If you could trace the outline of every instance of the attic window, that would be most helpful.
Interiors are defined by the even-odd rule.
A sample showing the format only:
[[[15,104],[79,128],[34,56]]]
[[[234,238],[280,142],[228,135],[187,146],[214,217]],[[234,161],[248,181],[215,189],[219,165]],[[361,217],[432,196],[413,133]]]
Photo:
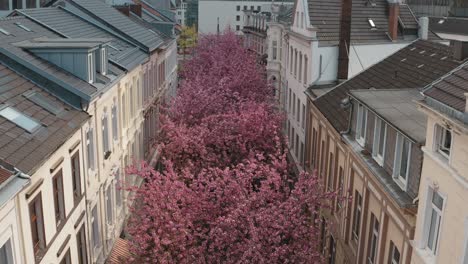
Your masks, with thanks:
[[[88,54],[88,81],[89,83],[93,83],[94,79],[94,65],[92,53]]]
[[[106,75],[107,71],[107,55],[106,50],[105,48],[101,48],[100,52],[101,52],[100,56],[101,60],[101,74]]]
[[[445,56],[440,59],[443,60],[447,59],[447,56]]]
[[[22,113],[11,107],[8,106],[0,110],[0,116],[4,117],[5,118],[14,123],[20,127],[31,133],[38,129],[41,125],[36,121],[30,117]]]
[[[22,94],[31,101],[45,109],[51,113],[55,115],[57,115],[64,110],[63,107],[59,106],[54,102],[50,99],[40,93],[39,93],[35,91],[32,91]]]
[[[440,19],[438,22],[438,24],[442,24],[446,21],[444,19]]]
[[[9,36],[10,34],[10,33],[2,28],[0,28],[0,32],[5,35]]]
[[[26,31],[31,32],[32,32],[32,30],[18,22],[17,22],[14,24]]]
[[[367,19],[369,24],[371,28],[371,29],[375,29],[376,27],[376,26],[374,22],[371,18],[369,18]]]

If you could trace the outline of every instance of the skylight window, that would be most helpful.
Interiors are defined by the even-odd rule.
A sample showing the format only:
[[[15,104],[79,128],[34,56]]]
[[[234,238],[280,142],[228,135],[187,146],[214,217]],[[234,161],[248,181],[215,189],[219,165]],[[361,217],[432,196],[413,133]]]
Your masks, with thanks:
[[[28,98],[31,101],[45,109],[51,113],[55,115],[57,115],[64,110],[63,107],[58,106],[57,104],[48,98],[41,94],[37,92],[33,91],[26,93],[23,95]]]
[[[18,22],[17,22],[14,24],[26,31],[31,32],[32,32],[32,30]]]
[[[368,22],[370,26],[372,29],[376,28],[376,26],[374,22],[371,18],[368,18]]]
[[[438,24],[442,24],[446,21],[444,19],[440,19],[438,22]]]
[[[9,36],[10,34],[10,33],[2,28],[0,28],[0,32],[5,35]]]
[[[8,106],[0,110],[0,116],[4,117],[5,118],[14,123],[20,127],[31,133],[38,129],[41,125],[36,121],[30,117],[20,112],[13,108]]]

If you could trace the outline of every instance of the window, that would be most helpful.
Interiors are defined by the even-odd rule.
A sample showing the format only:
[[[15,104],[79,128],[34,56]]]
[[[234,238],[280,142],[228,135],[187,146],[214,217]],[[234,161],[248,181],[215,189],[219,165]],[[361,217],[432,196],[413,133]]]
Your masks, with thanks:
[[[112,106],[111,110],[112,128],[113,139],[116,141],[118,140],[118,131],[117,114],[117,110],[115,102]]]
[[[236,21],[240,21],[240,15],[237,15],[236,17]]]
[[[329,259],[328,263],[331,264],[335,264],[336,260],[336,244],[335,240],[333,236],[330,236],[329,245]]]
[[[26,8],[36,8],[37,6],[36,0],[26,0]]]
[[[23,0],[13,0],[12,3],[13,4],[12,9],[22,9],[23,7]],[[2,1],[0,1],[0,2],[4,2]],[[6,1],[7,3],[9,2],[7,1]]]
[[[273,41],[272,42],[272,58],[273,60],[277,60],[277,41],[275,40]]]
[[[400,262],[400,253],[398,249],[393,242],[392,240],[390,243],[390,250],[389,263],[392,264],[399,264]]]
[[[107,187],[106,194],[106,201],[107,219],[107,223],[110,225],[114,224],[113,223],[113,214],[112,197],[112,185],[110,185]]]
[[[375,29],[376,27],[376,26],[373,20],[369,18],[368,17],[368,22],[371,28],[371,29]]]
[[[376,162],[380,165],[383,166],[384,157],[386,141],[386,132],[387,128],[386,124],[382,119],[378,118],[376,118],[374,134],[373,149],[373,157]]]
[[[32,240],[34,251],[36,258],[39,251],[45,249],[46,243],[44,229],[43,214],[42,203],[41,192],[29,203],[29,212],[31,228]]]
[[[294,150],[295,144],[295,130],[293,126],[292,128],[292,132],[291,136],[292,142],[291,146]]]
[[[8,239],[0,248],[0,263],[5,264],[13,264],[13,255],[11,243],[10,239]]]
[[[88,79],[89,83],[93,83],[94,79],[94,72],[93,55],[94,54],[90,53],[88,55]]]
[[[301,106],[299,98],[297,98],[297,112],[296,121],[299,122],[300,120],[300,108]]]
[[[354,241],[358,241],[360,229],[360,223],[362,211],[362,197],[358,191],[355,191],[354,203],[355,203],[354,210],[353,223],[352,230],[353,238],[356,240]]]
[[[243,10],[247,10],[247,6],[244,5],[243,8]]]
[[[254,10],[254,6],[250,6],[250,10]]]
[[[87,154],[87,158],[88,168],[94,170],[94,139],[93,130],[92,128],[88,128],[90,129],[86,132],[86,136]]]
[[[377,248],[379,236],[379,223],[374,214],[371,214],[371,224],[372,228],[371,232],[371,236],[369,252],[368,261],[371,264],[376,263]]]
[[[297,160],[299,158],[298,154],[299,150],[299,137],[296,133],[295,149],[295,156]]]
[[[395,154],[395,159],[393,175],[395,181],[399,184],[402,189],[406,189],[406,185],[408,176],[410,161],[411,142],[404,136],[400,133],[398,133],[397,138]]]
[[[260,11],[261,10],[261,6],[257,6],[257,10]]]
[[[367,124],[367,110],[362,104],[358,104],[357,120],[356,133],[356,139],[359,144],[364,147],[365,143],[366,132]]]
[[[9,10],[9,1],[0,1],[0,10]],[[1,258],[0,256],[0,260],[2,260]],[[14,0],[13,2],[15,2]],[[7,261],[6,263],[8,263]]]
[[[64,225],[65,215],[64,195],[63,186],[63,179],[62,170],[60,170],[53,178],[52,180],[53,188],[54,208],[56,224],[57,227],[62,225],[63,223]]]
[[[236,10],[239,11],[240,11],[241,7],[238,5],[237,7],[236,5]]]
[[[78,150],[71,158],[72,178],[73,197],[75,202],[76,204],[81,196],[81,185],[80,164],[80,153]]]
[[[301,142],[300,157],[300,163],[303,163],[304,157],[304,144],[305,143]]]
[[[72,264],[71,259],[70,251],[68,248],[68,250],[60,262],[60,264]]]
[[[313,167],[314,169],[316,164],[315,164],[317,149],[317,145],[318,137],[317,132],[315,128],[313,128],[312,133],[312,142],[311,155],[311,159]]]
[[[293,101],[292,114],[294,118],[295,116],[296,102],[296,97],[294,92],[293,94]]]
[[[294,73],[293,72],[293,49],[291,46],[290,51],[290,55],[289,59],[290,63],[290,74]]]
[[[289,112],[291,112],[291,106],[292,92],[290,87],[289,89],[289,91],[288,102],[289,100],[288,104]]]
[[[437,255],[437,249],[439,237],[440,225],[441,220],[442,216],[442,211],[444,202],[444,198],[436,191],[430,188],[430,205],[428,213],[426,214],[427,228],[427,236],[426,247],[433,255]]]
[[[108,152],[110,152],[109,141],[109,140],[108,119],[107,114],[106,112],[101,119],[102,123],[101,125],[102,129],[102,136],[103,152],[104,158],[107,159]]]
[[[300,51],[299,56],[299,66],[298,77],[299,83],[301,82],[302,78],[302,54]]]
[[[296,49],[294,52],[294,77],[297,77],[297,67],[298,57],[298,53]]]
[[[77,243],[78,259],[78,263],[81,264],[87,264],[87,251],[86,242],[85,225],[83,224],[79,230],[76,236]]]
[[[240,26],[238,25],[236,25],[236,31],[240,31]]]
[[[323,253],[325,249],[326,237],[326,230],[327,226],[325,218],[322,217],[322,224],[320,234],[320,252],[322,252]]]
[[[106,75],[107,71],[107,55],[106,48],[101,48],[101,55],[100,53],[101,61],[101,73],[104,75]]]
[[[306,84],[307,84],[307,74],[308,74],[307,70],[308,64],[308,60],[307,56],[304,56],[304,70],[303,83]]]
[[[30,133],[32,133],[37,130],[40,126],[40,125],[37,121],[13,108],[8,106],[1,109],[1,105],[0,108],[0,116],[1,116],[7,119],[25,130]]]
[[[344,192],[344,174],[343,167],[340,166],[339,168],[338,175],[338,190],[337,207],[336,209],[337,211],[342,208],[342,203]]]
[[[436,123],[435,129],[436,145],[435,147],[437,152],[439,153],[443,156],[448,159],[450,155],[450,153],[452,142],[452,131],[437,124]]]
[[[332,191],[334,186],[333,187],[334,181],[334,157],[333,153],[329,153],[328,174],[328,178],[327,187],[329,191]]]
[[[122,200],[121,179],[120,169],[117,169],[115,175],[116,179],[115,184],[116,198],[116,202],[119,207],[122,205]]]
[[[305,106],[303,103],[302,108],[302,118],[301,125],[302,129],[305,129],[305,117],[306,113],[305,112]]]
[[[100,247],[101,241],[99,227],[99,221],[98,219],[97,204],[92,210],[91,227],[92,225],[92,234],[93,248],[95,249]]]

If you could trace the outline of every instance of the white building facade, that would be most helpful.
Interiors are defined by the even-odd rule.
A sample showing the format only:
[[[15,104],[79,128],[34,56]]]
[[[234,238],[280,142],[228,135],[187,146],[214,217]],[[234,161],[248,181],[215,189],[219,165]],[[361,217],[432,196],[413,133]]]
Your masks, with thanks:
[[[327,1],[319,0],[298,0],[294,7],[290,24],[283,21],[274,20],[269,24],[268,35],[268,55],[267,71],[269,80],[275,80],[275,85],[278,89],[277,94],[287,116],[285,127],[285,134],[289,137],[290,151],[293,160],[301,170],[304,159],[306,122],[305,113],[307,108],[305,90],[312,86],[317,97],[325,93],[338,84],[339,59],[340,11],[341,1],[332,1],[331,6],[327,6]],[[367,8],[369,17],[385,21],[384,25],[379,25],[379,30],[372,27],[369,21],[364,18],[364,28],[352,28],[350,46],[348,50],[347,78],[351,78],[365,69],[411,43],[417,36],[417,30],[393,40],[386,34],[389,18],[381,16],[381,11],[387,8],[387,0],[377,1],[376,6],[366,6],[364,1],[352,1],[353,9]],[[375,39],[371,38],[361,41],[357,38],[366,34],[377,35]],[[351,20],[358,20],[363,18],[351,15]],[[408,19],[416,24],[414,16]]]
[[[176,13],[175,18],[176,16],[176,21],[179,25],[184,26],[186,25],[185,20],[185,15],[187,7],[187,3],[185,1],[181,0],[179,5],[178,5],[176,9]]]
[[[228,28],[240,35],[242,34],[242,29],[244,25],[244,11],[250,10],[252,11],[263,12],[262,5],[271,4],[272,1],[242,1],[220,0],[200,0],[198,7],[198,31],[205,34],[212,33],[222,32]]]

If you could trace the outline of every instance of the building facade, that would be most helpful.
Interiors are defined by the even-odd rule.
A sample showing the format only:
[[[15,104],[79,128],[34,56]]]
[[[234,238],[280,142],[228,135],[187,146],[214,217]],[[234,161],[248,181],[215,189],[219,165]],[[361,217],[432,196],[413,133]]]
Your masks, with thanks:
[[[186,26],[186,15],[187,5],[186,1],[182,0],[181,0],[176,8],[176,20],[178,24],[182,26]]]
[[[229,28],[233,31],[240,35],[242,34],[242,29],[244,25],[246,17],[244,15],[244,11],[250,10],[251,11],[260,12],[266,11],[270,12],[269,8],[271,5],[271,1],[245,1],[203,0],[198,1],[198,31],[204,34],[222,32]],[[261,9],[264,4],[269,10]],[[216,13],[212,11],[216,9]]]
[[[439,81],[426,87],[424,91],[425,99],[419,102],[418,107],[427,117],[427,124],[426,143],[423,148],[424,154],[424,160],[419,190],[417,222],[413,244],[413,263],[466,263],[468,259],[468,207],[465,201],[468,194],[467,155],[468,140],[467,127],[466,88],[468,84],[468,79],[464,77],[457,83],[451,82],[458,76],[465,76],[468,70],[466,62],[462,67],[449,74]]]
[[[287,114],[286,130],[289,140],[292,160],[302,169],[304,161],[306,117],[305,119],[306,100],[305,91],[308,87],[313,86],[315,96],[319,97],[339,82],[350,78],[391,54],[406,46],[418,37],[418,25],[408,6],[398,2],[382,0],[376,1],[351,1],[346,5],[340,3],[343,1],[299,0],[294,6],[291,25],[285,27],[286,31],[282,37],[275,29],[276,37],[268,36],[269,41],[281,43],[282,55],[286,57],[281,68],[286,69],[283,76],[277,77],[280,72],[269,70],[269,78],[280,79],[286,86],[277,94],[284,94],[285,103],[283,110]],[[268,61],[267,69],[278,68],[277,61]],[[368,17],[364,18],[359,15],[362,11],[366,13]],[[395,12],[386,12],[390,9]]]
[[[414,231],[417,221],[419,186],[421,179],[426,120],[416,109],[413,100],[420,100],[420,88],[430,84],[459,66],[463,62],[451,56],[452,50],[447,46],[427,41],[420,40],[413,43],[332,89],[318,98],[313,94],[312,87],[308,89],[306,162],[305,167],[308,172],[316,172],[323,182],[325,188],[336,192],[345,199],[332,202],[331,210],[323,210],[322,215],[322,234],[323,254],[332,263],[412,263]],[[428,65],[441,65],[441,71],[436,73]]]

